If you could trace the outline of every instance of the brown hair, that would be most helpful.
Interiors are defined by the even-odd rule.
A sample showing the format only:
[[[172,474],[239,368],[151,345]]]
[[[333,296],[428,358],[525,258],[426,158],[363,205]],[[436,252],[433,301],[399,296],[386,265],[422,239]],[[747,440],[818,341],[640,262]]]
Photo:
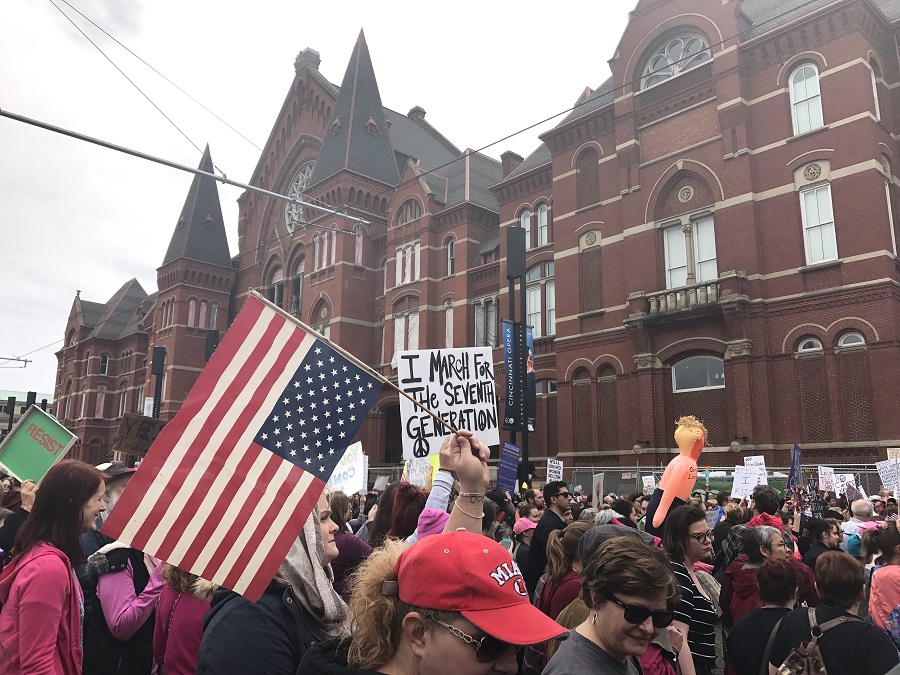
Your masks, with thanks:
[[[684,562],[684,547],[690,528],[694,523],[706,520],[706,515],[703,509],[697,506],[683,505],[671,510],[666,516],[663,526],[663,547],[671,559],[676,562]]]
[[[81,540],[84,507],[92,498],[103,483],[103,474],[92,466],[74,459],[66,459],[56,464],[43,476],[31,513],[17,533],[13,550],[16,555],[23,554],[42,541],[50,543],[65,554],[73,565],[78,565],[85,560]]]
[[[335,491],[330,496],[328,500],[331,513],[330,518],[338,527],[340,532],[345,532],[347,523],[346,514],[350,507],[350,498],[344,493],[340,491]]]
[[[621,536],[606,541],[598,547],[583,570],[583,599],[589,608],[593,607],[594,599],[601,600],[613,593],[651,599],[664,595],[669,609],[674,609],[680,598],[680,592],[671,569],[662,552],[649,546],[639,539],[628,536]]]
[[[391,528],[394,494],[397,484],[392,482],[385,489],[380,496],[377,502],[378,509],[372,522],[368,529],[369,533],[369,543],[372,548],[378,548],[383,544]]]
[[[782,559],[767,559],[759,568],[757,574],[757,582],[760,598],[764,603],[771,604],[784,605],[797,595],[798,583],[797,575],[790,561]]]
[[[739,502],[729,501],[731,502],[726,503],[724,507],[725,519],[736,522],[740,522],[743,517],[743,509]]]
[[[861,536],[862,563],[868,564],[876,556],[876,564],[890,564],[896,554],[896,549],[900,544],[900,532],[897,527],[897,523],[890,521],[873,529],[867,530]]]
[[[843,610],[849,610],[858,603],[862,595],[864,584],[864,568],[862,564],[847,553],[836,551],[828,551],[819,556],[815,564],[816,586],[824,604],[831,605]]]
[[[572,567],[577,558],[578,545],[585,533],[594,526],[591,522],[584,521],[575,521],[561,530],[552,531],[548,537],[547,546],[547,564],[545,576],[545,584],[557,584]]]
[[[199,577],[168,563],[163,566],[161,573],[166,584],[174,590],[185,593],[191,592],[192,585],[196,582]]]
[[[397,486],[394,494],[391,526],[388,532],[389,537],[400,539],[404,539],[410,536],[416,529],[419,516],[424,509],[428,494],[425,490],[410,483],[402,483]]]

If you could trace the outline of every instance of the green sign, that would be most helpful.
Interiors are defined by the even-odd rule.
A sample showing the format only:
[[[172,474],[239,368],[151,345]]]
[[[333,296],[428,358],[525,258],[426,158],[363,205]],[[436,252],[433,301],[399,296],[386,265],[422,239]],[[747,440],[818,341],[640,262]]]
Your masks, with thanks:
[[[10,433],[0,444],[0,466],[7,470],[12,476],[21,481],[32,480],[38,483],[52,466],[66,455],[78,438],[64,427],[54,418],[35,406],[31,406],[16,424]]]

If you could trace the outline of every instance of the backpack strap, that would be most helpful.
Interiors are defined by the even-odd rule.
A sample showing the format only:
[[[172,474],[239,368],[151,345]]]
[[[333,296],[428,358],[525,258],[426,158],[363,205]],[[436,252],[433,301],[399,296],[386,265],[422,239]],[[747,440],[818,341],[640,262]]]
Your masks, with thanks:
[[[770,632],[763,655],[760,675],[768,675],[769,669],[769,660],[775,637],[782,622],[784,617],[781,617]]]
[[[815,608],[808,608],[808,616],[810,624],[811,634],[812,640],[809,645],[815,644],[820,636],[825,632],[839,625],[852,621],[860,621],[859,617],[851,616],[841,616],[818,625],[816,617]]]

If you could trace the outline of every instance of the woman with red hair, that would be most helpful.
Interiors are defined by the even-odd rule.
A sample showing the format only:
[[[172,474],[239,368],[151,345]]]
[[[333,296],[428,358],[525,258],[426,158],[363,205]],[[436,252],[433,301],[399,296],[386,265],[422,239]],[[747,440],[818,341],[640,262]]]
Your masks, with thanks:
[[[413,534],[417,527],[419,516],[424,509],[429,493],[423,489],[409,483],[400,483],[395,487],[391,517],[391,526],[387,533],[387,537],[403,540]]]

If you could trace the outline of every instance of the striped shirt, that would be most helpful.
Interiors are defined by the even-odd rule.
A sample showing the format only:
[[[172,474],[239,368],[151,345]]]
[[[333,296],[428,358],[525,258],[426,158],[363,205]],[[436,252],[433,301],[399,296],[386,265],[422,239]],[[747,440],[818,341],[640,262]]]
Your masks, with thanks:
[[[683,563],[672,561],[671,565],[677,582],[680,588],[681,598],[675,609],[675,620],[682,622],[688,626],[687,642],[695,663],[702,664],[709,668],[714,667],[716,654],[715,649],[715,627],[717,620],[717,615],[712,602],[700,593]]]

